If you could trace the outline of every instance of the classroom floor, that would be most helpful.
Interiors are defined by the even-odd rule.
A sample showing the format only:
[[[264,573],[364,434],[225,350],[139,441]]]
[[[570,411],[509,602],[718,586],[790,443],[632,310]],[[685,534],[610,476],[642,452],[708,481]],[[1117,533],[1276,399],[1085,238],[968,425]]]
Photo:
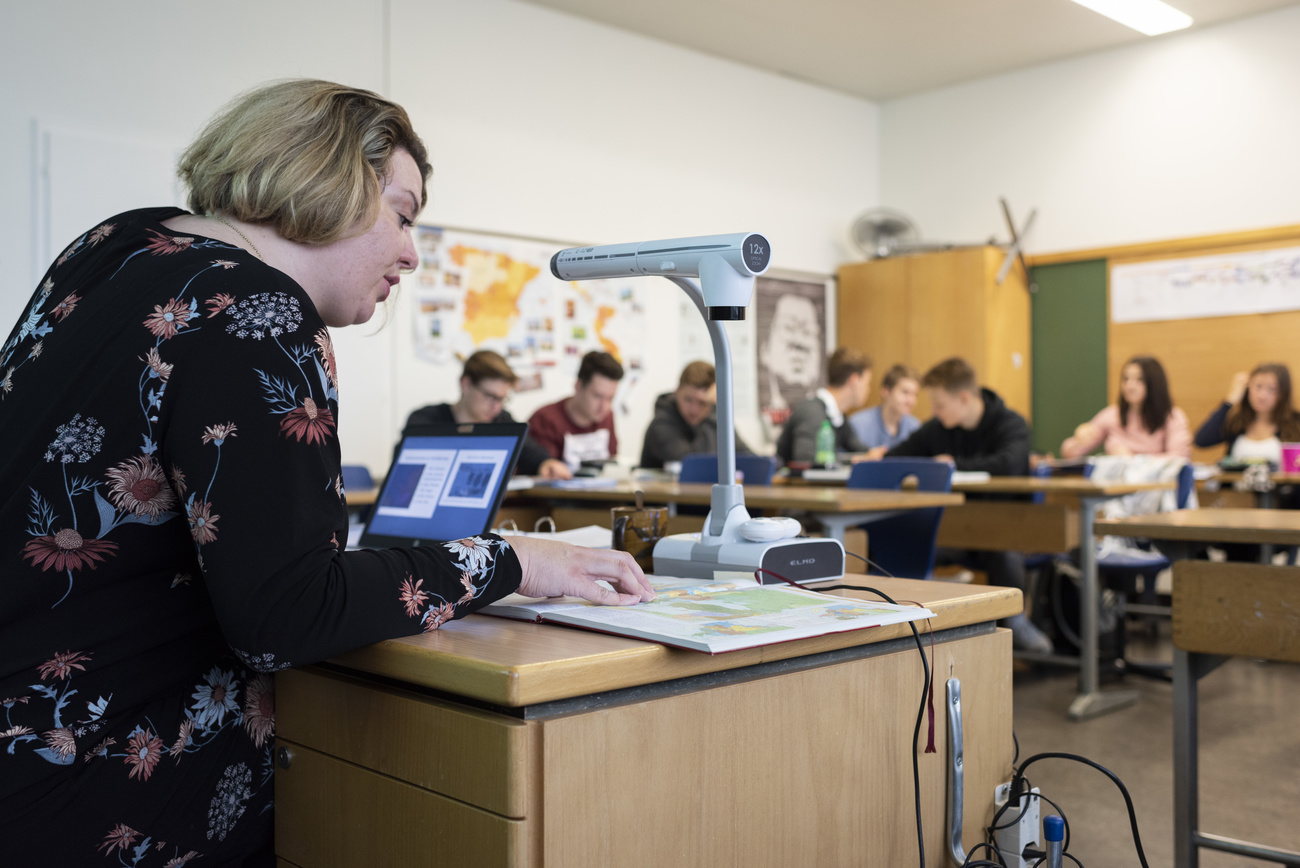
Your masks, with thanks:
[[[1300,714],[1300,665],[1234,658],[1200,682],[1200,825],[1202,831],[1300,851]],[[1172,684],[1130,675],[1122,679],[1123,686],[1141,691],[1136,704],[1093,720],[1073,723],[1065,714],[1078,686],[1076,671],[1017,663],[1014,679],[1014,721],[1022,761],[1037,753],[1062,751],[1079,754],[1109,769],[1124,782],[1133,799],[1148,866],[1173,866]],[[1036,762],[1025,775],[1064,810],[1073,838],[1068,851],[1088,868],[1140,865],[1121,793],[1105,775],[1083,764],[1053,759]],[[1173,661],[1168,621],[1160,624],[1158,637],[1131,638],[1129,659]],[[1274,864],[1202,849],[1201,868]],[[1106,678],[1103,687],[1122,683]],[[1044,815],[1055,810],[1044,803]]]

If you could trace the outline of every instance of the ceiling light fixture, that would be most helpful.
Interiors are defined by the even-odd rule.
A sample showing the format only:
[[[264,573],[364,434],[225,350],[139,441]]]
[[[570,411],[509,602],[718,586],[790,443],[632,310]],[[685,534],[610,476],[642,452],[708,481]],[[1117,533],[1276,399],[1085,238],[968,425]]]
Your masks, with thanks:
[[[1158,35],[1188,27],[1193,23],[1193,19],[1186,14],[1159,0],[1072,0],[1077,3],[1098,13],[1149,36]]]

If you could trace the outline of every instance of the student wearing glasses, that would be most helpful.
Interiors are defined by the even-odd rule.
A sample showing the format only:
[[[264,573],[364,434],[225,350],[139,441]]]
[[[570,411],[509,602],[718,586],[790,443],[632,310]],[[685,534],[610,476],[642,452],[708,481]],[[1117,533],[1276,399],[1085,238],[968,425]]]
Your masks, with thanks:
[[[519,378],[500,354],[490,350],[480,350],[471,355],[465,362],[460,380],[461,396],[457,403],[430,405],[412,411],[404,427],[477,423],[511,423],[516,421],[504,407]],[[530,434],[525,439],[515,472],[527,476],[538,476],[548,479],[568,479],[573,476],[565,463],[552,457]]]

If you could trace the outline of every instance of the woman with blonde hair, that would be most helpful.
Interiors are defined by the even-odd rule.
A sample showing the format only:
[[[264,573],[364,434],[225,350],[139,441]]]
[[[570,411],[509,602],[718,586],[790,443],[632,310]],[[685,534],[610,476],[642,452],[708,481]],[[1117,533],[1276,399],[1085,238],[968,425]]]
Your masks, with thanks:
[[[375,94],[318,80],[274,83],[240,96],[207,126],[179,163],[191,209],[145,208],[109,217],[72,241],[49,268],[0,352],[0,613],[0,744],[0,833],[7,865],[89,865],[107,858],[137,866],[270,864],[274,672],[393,637],[427,632],[515,590],[531,595],[578,594],[596,602],[630,604],[653,596],[641,572],[627,555],[485,535],[425,548],[345,552],[347,520],[336,427],[340,381],[328,328],[365,322],[417,260],[410,230],[426,199],[427,153],[403,109]]]

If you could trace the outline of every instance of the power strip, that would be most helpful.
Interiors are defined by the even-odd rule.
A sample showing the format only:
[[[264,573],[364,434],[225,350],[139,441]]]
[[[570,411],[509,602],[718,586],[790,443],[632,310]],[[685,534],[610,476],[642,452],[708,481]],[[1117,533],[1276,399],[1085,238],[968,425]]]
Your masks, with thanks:
[[[1010,868],[1028,868],[1030,863],[1021,856],[1027,847],[1039,843],[1040,800],[1022,793],[1021,799],[1029,804],[1009,807],[999,820],[997,825],[1006,825],[1019,814],[1019,820],[1006,828],[995,831],[995,843],[1005,864]],[[995,788],[995,813],[1007,803],[1010,793],[1010,783],[1004,783]],[[1040,791],[1036,787],[1029,792],[1036,795]]]

